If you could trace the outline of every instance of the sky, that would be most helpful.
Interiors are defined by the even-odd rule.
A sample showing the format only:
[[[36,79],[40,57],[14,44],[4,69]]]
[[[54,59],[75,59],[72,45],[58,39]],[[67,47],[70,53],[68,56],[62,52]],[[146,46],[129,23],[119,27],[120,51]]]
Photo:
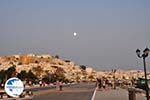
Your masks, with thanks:
[[[142,52],[146,47],[150,47],[150,0],[0,0],[0,55],[25,54],[29,53],[42,54],[49,54],[54,55],[58,54],[62,59],[69,59],[73,61],[77,64],[82,65],[91,66],[97,70],[125,69],[143,69],[143,65],[142,60],[137,57],[135,52],[138,47]],[[150,69],[150,57],[146,59],[148,69]],[[77,34],[76,36],[72,36],[75,31]]]

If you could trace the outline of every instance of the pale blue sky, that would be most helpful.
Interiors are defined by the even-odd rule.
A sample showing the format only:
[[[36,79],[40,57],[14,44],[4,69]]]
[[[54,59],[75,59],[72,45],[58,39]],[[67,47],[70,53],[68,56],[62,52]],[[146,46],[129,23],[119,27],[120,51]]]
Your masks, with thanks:
[[[150,0],[0,0],[0,55],[7,55],[21,53],[41,53],[39,54],[48,53],[53,55],[58,54],[65,59],[70,59],[74,61],[78,64],[90,65],[97,69],[110,69],[114,68],[129,69],[143,69],[142,65],[142,61],[136,57],[135,50],[138,48],[143,49],[147,46],[150,47]],[[73,32],[78,32],[77,37],[73,37]],[[150,63],[150,56],[148,60]],[[147,66],[150,67],[150,64]]]

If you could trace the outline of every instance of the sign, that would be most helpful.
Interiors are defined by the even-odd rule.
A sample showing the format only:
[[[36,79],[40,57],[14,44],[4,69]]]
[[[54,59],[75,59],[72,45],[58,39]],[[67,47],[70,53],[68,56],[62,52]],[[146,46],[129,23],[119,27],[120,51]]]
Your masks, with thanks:
[[[17,98],[18,97],[20,96],[18,95],[21,95],[24,89],[24,87],[23,82],[19,79],[15,77],[8,79],[5,84],[5,88],[4,86],[5,91],[9,96]]]

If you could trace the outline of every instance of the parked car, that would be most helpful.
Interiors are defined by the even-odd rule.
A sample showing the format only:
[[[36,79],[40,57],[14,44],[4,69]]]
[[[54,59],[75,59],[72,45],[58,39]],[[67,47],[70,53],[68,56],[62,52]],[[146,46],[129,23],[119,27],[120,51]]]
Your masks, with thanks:
[[[141,89],[146,90],[145,79],[143,78],[139,78],[136,83],[135,85],[137,86],[135,87]],[[148,79],[148,85],[150,88],[150,79]]]

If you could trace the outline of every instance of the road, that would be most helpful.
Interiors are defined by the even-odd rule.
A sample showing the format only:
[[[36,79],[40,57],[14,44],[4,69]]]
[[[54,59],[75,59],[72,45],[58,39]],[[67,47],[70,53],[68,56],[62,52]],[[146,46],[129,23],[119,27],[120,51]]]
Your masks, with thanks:
[[[91,98],[92,98],[95,87],[95,84],[81,83],[82,84],[72,85],[73,86],[63,88],[63,91],[60,91],[53,89],[45,91],[41,92],[43,91],[37,93],[34,97],[33,100],[91,100]]]
[[[48,87],[50,86],[44,87],[39,87],[27,89],[28,90],[32,90],[34,94],[33,99],[34,100],[129,100],[128,97],[129,99],[128,91],[125,89],[118,88],[114,90],[114,89],[109,88],[107,89],[103,89],[94,91],[95,89],[95,84],[93,83],[94,84],[88,83],[79,83],[81,84],[67,85],[63,87],[63,91],[59,91],[54,87]],[[146,98],[141,94],[137,93],[136,96],[136,100],[146,100]],[[16,99],[19,100],[30,100],[25,98],[26,99],[21,98],[23,99]],[[9,99],[4,99],[7,100]],[[93,95],[93,99],[92,97]],[[10,100],[12,100],[11,98]]]

